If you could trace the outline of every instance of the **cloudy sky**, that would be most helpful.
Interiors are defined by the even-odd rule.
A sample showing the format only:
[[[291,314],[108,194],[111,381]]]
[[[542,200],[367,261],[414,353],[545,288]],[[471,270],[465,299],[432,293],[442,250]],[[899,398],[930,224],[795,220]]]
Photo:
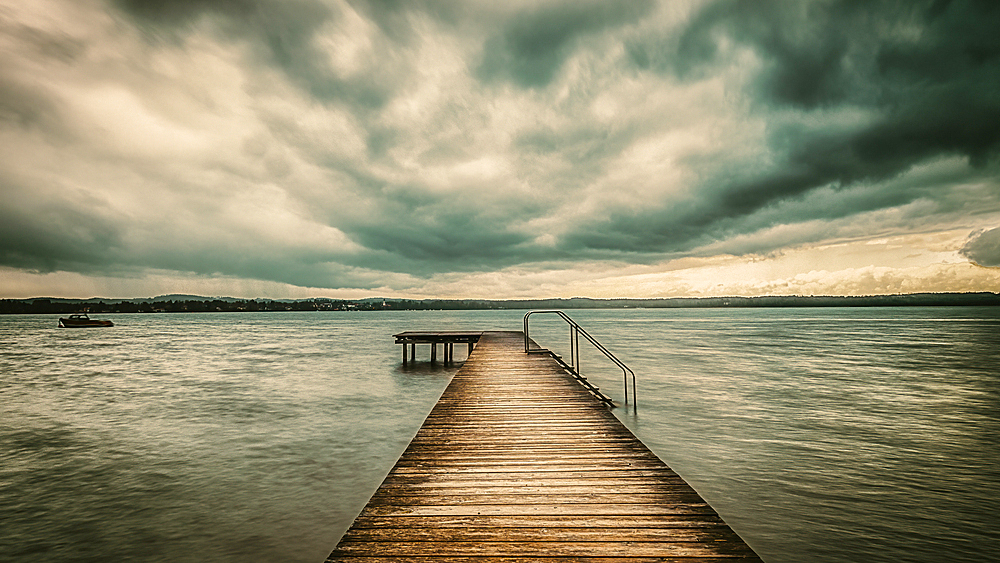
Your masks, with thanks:
[[[1000,3],[993,1],[490,1],[386,0],[0,0],[0,296],[134,297],[173,293],[245,297],[376,296],[466,298],[863,294],[933,291],[1000,291]]]

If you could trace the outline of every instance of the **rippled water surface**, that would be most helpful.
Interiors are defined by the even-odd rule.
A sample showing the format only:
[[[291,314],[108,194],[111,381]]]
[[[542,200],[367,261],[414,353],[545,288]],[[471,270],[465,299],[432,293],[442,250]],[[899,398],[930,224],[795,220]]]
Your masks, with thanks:
[[[0,316],[0,561],[322,561],[381,481],[446,386],[454,369],[421,363],[404,369],[391,335],[406,329],[520,329],[523,311],[295,313],[104,315],[118,325],[109,329],[57,329],[53,316]],[[616,414],[674,469],[681,473],[767,561],[979,561],[1000,559],[1000,540],[994,515],[1000,512],[1000,310],[985,308],[582,310],[569,313],[638,373],[639,409],[616,408]],[[620,401],[621,374],[585,351],[581,361],[584,372]],[[568,334],[554,318],[532,317],[532,336],[546,347],[565,348]]]

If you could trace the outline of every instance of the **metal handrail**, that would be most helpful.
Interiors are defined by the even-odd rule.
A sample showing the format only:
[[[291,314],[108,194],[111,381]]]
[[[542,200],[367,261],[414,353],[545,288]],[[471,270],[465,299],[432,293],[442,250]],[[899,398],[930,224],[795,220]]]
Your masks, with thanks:
[[[635,373],[570,317],[561,310],[535,310],[526,313],[523,320],[523,328],[526,353],[539,352],[549,352],[543,348],[530,348],[529,327],[529,317],[534,314],[557,314],[570,325],[570,366],[576,374],[580,375],[580,355],[579,336],[581,335],[623,371],[625,404],[628,404],[629,393],[628,388],[628,380],[630,375],[632,382],[632,399],[633,409],[637,408]]]

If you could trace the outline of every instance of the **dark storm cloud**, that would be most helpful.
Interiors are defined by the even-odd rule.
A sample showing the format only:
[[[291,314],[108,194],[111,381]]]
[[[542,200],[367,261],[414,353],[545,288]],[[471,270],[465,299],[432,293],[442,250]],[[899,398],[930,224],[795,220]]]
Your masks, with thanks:
[[[576,42],[581,38],[638,21],[652,9],[653,2],[645,0],[620,3],[568,1],[529,7],[515,14],[501,26],[500,32],[486,41],[478,74],[484,80],[507,79],[522,87],[544,87],[550,82],[563,63],[577,48]]]
[[[990,230],[978,232],[974,234],[961,250],[962,254],[974,262],[982,266],[993,267],[1000,267],[1000,228],[996,228]]]
[[[19,71],[14,64],[11,56],[0,57],[0,123],[26,130],[38,128],[59,136],[69,135],[61,124],[63,108],[57,99],[44,87],[18,78]],[[19,48],[18,55],[61,65],[69,65],[86,52],[86,45],[81,41],[63,34],[45,33],[0,17],[0,34],[16,40]]]
[[[278,67],[293,81],[320,101],[350,103],[357,111],[367,113],[382,106],[393,97],[400,83],[407,80],[406,68],[388,61],[372,66],[363,75],[347,78],[339,76],[330,69],[326,54],[313,40],[324,25],[345,17],[341,11],[320,0],[115,0],[118,5],[140,23],[152,41],[161,41],[165,34],[182,36],[190,31],[193,24],[203,17],[219,23],[220,30],[232,41],[249,42],[260,56],[260,63]],[[375,10],[387,25],[397,21],[386,12]],[[388,52],[401,45],[391,39],[382,47]],[[406,39],[406,33],[396,33],[394,40]]]
[[[22,207],[16,201],[0,207],[0,264],[39,271],[48,271],[69,267],[78,271],[95,271],[117,258],[123,246],[124,234],[107,212],[102,212],[100,203],[75,194],[69,193],[62,197],[41,197],[32,210]],[[31,192],[31,188],[17,185],[14,179],[6,178],[2,187],[8,194],[24,190]]]
[[[975,167],[989,169],[995,178],[1000,136],[1000,37],[995,31],[1000,19],[1000,4],[988,1],[923,2],[796,2],[735,0],[712,3],[695,16],[678,39],[635,41],[629,51],[638,68],[669,72],[687,81],[706,77],[731,64],[735,45],[752,49],[763,65],[751,93],[756,113],[765,116],[774,112],[802,112],[801,122],[772,124],[767,140],[777,162],[771,170],[749,176],[737,170],[722,170],[703,184],[697,199],[678,206],[609,220],[601,230],[578,234],[575,241],[587,247],[686,250],[710,238],[721,238],[740,231],[739,221],[767,208],[827,186],[843,188],[859,183],[889,180],[922,162],[952,156],[965,157]],[[862,111],[874,117],[864,127],[842,131],[810,126],[810,112],[836,111],[841,108]],[[898,205],[929,195],[919,189],[886,195],[886,203]],[[844,216],[866,209],[842,209]],[[785,217],[786,222],[810,217]]]
[[[361,171],[353,171],[358,198],[370,197],[370,193],[379,193],[379,198],[371,200],[364,214],[331,221],[349,233],[352,239],[372,252],[340,259],[353,266],[402,271],[419,276],[429,276],[443,272],[463,272],[509,266],[546,256],[531,245],[531,236],[512,227],[513,222],[543,215],[548,211],[546,207],[537,205],[533,198],[506,197],[503,193],[484,193],[488,189],[473,183],[445,194],[431,193],[424,187],[411,184],[388,185]]]
[[[961,86],[978,86],[996,82],[1000,43],[994,30],[1000,14],[1000,6],[988,0],[970,0],[907,2],[885,1],[858,2],[851,0],[788,3],[776,0],[726,0],[712,3],[696,15],[677,40],[666,60],[671,70],[682,76],[710,73],[727,56],[720,40],[724,38],[754,49],[764,62],[764,72],[759,78],[760,93],[772,104],[787,104],[806,109],[850,103],[885,107],[916,104],[929,85],[933,91],[953,93]],[[632,49],[636,60],[649,65],[647,47],[640,43]],[[667,44],[652,47],[661,51]]]
[[[433,269],[445,265],[449,271],[461,271],[518,262],[524,257],[515,254],[516,247],[527,242],[527,237],[520,233],[506,232],[501,225],[490,224],[473,214],[454,212],[431,217],[422,217],[418,214],[409,214],[406,221],[359,226],[351,232],[367,247],[388,252],[396,265],[401,261],[412,261],[411,270],[426,275],[433,273]],[[371,258],[365,258],[366,263],[371,264]]]

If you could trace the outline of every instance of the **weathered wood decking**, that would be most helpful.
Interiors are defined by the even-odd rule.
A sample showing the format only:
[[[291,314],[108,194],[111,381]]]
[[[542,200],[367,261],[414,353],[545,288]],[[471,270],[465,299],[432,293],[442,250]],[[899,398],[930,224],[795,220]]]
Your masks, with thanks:
[[[330,556],[328,562],[373,563],[407,561],[497,562],[720,561],[760,559],[719,517],[701,497],[625,428],[601,402],[588,393],[548,356],[524,353],[523,333],[485,332],[400,459]]]

